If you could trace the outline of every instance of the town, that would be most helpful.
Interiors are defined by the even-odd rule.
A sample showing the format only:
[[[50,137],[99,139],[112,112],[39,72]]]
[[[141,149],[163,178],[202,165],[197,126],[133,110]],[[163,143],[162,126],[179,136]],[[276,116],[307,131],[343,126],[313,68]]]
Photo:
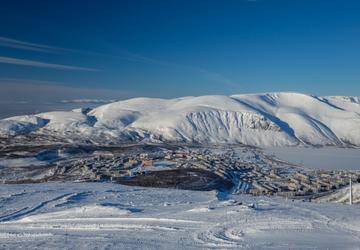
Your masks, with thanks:
[[[314,170],[284,162],[263,153],[259,148],[244,146],[240,147],[224,146],[203,147],[193,146],[182,146],[168,147],[152,145],[145,147],[114,148],[101,148],[85,156],[61,159],[53,162],[51,166],[46,168],[50,174],[46,174],[43,178],[37,181],[69,180],[82,181],[106,181],[125,184],[137,180],[136,185],[162,187],[156,184],[156,180],[149,181],[145,184],[138,180],[139,177],[148,175],[150,173],[154,176],[161,173],[163,179],[164,173],[169,172],[164,178],[176,178],[169,171],[178,170],[196,170],[211,173],[224,180],[231,183],[231,193],[245,193],[255,195],[273,195],[294,198],[315,198],[348,185],[350,176],[354,182],[360,182],[360,171],[354,171],[340,170],[336,171]],[[18,183],[22,180],[14,181],[2,178],[4,183]]]

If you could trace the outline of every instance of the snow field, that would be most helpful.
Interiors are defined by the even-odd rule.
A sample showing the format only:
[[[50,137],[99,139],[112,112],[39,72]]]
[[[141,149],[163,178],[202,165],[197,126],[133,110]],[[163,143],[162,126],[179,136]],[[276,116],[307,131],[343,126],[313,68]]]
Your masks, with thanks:
[[[0,248],[13,249],[24,247],[43,249],[86,249],[106,249],[110,248],[123,249],[283,249],[357,249],[360,244],[360,211],[356,205],[352,206],[330,203],[312,203],[274,198],[219,194],[215,192],[201,192],[169,189],[139,188],[106,183],[48,183],[46,184],[12,185],[0,185]]]

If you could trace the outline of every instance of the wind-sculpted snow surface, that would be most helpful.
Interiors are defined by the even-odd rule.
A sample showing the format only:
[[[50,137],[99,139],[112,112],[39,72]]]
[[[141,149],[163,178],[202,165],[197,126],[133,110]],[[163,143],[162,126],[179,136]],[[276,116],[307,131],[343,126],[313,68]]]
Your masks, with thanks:
[[[243,195],[228,195],[212,191],[206,192],[180,190],[131,187],[108,183],[71,183],[48,183],[24,185],[0,185],[0,249],[7,249],[211,249],[358,249],[360,244],[360,211],[357,205],[350,206],[341,204],[325,203],[315,203],[287,200],[278,198],[258,197]]]
[[[187,97],[172,99],[136,98],[112,103],[100,106],[92,110],[80,109],[67,112],[51,112],[34,115],[8,118],[0,121],[0,136],[7,137],[29,134],[34,135],[44,135],[48,134],[63,139],[69,139],[80,138],[94,142],[112,142],[117,143],[125,141],[160,141],[214,143],[238,143],[262,146],[309,145],[321,145],[360,146],[360,102],[358,97],[320,97],[296,93],[270,93],[266,94],[250,94],[227,96],[211,96]]]

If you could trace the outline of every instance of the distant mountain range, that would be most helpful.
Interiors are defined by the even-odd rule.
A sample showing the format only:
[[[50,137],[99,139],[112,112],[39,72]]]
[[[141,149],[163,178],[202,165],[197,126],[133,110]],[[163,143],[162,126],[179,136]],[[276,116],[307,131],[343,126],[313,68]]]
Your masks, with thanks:
[[[217,95],[193,97],[185,97],[173,99],[137,98],[115,102],[92,109],[83,108],[70,111],[63,111],[49,112],[32,115],[18,116],[0,120],[0,137],[15,137],[27,135],[38,136],[49,136],[63,140],[73,141],[80,140],[92,143],[118,143],[130,141],[217,143],[239,143],[258,146],[321,145],[360,146],[360,97],[336,96],[323,97],[298,93],[279,92],[281,93],[249,94],[226,96]]]

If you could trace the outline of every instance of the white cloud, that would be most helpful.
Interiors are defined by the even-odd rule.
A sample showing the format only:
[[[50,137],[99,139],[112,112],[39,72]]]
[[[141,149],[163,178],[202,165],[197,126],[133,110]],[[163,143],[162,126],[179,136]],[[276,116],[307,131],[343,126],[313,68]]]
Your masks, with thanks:
[[[0,37],[0,46],[12,48],[28,50],[35,51],[51,53],[57,53],[63,51],[74,51],[72,50],[59,47],[51,46],[35,43],[27,42],[5,37]]]
[[[58,47],[23,41],[5,37],[0,37],[0,46],[29,50],[53,53],[68,52],[86,55],[90,56],[110,58],[145,64],[156,65],[178,69],[188,72],[192,72],[202,77],[224,86],[233,88],[239,91],[240,84],[217,72],[214,72],[197,66],[181,64],[157,59],[145,56],[122,49],[121,49],[119,54],[108,54],[90,51],[71,49]],[[9,63],[21,65],[27,65],[31,66],[61,69],[68,70],[77,70],[98,71],[95,69],[91,69],[80,67],[63,65],[53,64],[13,58],[10,61],[8,57],[6,61],[3,58],[3,63]],[[250,1],[257,1],[255,0],[247,0]],[[1,62],[1,56],[0,58],[0,64]]]
[[[27,66],[56,69],[61,70],[66,70],[85,71],[99,71],[98,69],[82,67],[65,65],[59,64],[55,64],[43,62],[17,58],[0,56],[0,63]]]

